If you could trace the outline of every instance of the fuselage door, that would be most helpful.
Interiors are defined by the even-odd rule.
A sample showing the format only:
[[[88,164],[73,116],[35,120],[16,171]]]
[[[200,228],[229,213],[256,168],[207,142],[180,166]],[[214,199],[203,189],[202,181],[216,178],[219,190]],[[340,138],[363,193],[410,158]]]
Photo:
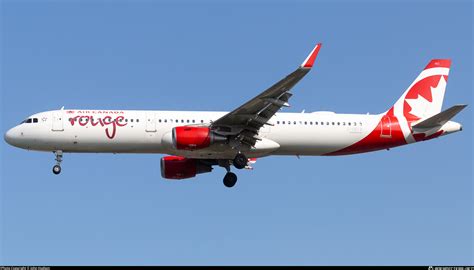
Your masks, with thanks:
[[[385,115],[382,117],[381,124],[381,137],[391,138],[391,121],[389,116]]]
[[[146,132],[156,132],[156,120],[155,113],[153,112],[147,112],[146,115]]]
[[[54,111],[52,114],[52,131],[62,131],[64,130],[63,123],[63,111],[61,110],[59,111]]]

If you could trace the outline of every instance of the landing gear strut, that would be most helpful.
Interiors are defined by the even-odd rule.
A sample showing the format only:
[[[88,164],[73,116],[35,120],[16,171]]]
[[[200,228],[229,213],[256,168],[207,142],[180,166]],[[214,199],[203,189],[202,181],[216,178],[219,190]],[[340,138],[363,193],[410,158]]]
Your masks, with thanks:
[[[62,161],[63,154],[61,150],[58,150],[53,152],[55,154],[56,158],[55,157],[56,163],[56,165],[54,165],[52,170],[55,175],[56,175],[60,174],[61,170],[61,166],[60,165]]]

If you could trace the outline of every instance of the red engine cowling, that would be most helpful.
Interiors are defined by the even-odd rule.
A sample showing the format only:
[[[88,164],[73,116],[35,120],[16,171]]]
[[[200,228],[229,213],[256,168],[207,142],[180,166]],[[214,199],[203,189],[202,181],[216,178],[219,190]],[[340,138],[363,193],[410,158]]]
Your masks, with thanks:
[[[162,158],[160,163],[161,167],[161,174],[163,178],[170,179],[182,179],[191,178],[195,176],[196,174],[209,172],[213,169],[211,165],[201,164],[203,162],[199,162],[199,160],[176,156],[167,156]]]
[[[223,141],[227,138],[216,135],[211,132],[210,128],[206,127],[179,126],[174,128],[173,127],[172,136],[173,144],[175,149],[182,150],[196,150],[205,148],[211,145],[215,140]]]

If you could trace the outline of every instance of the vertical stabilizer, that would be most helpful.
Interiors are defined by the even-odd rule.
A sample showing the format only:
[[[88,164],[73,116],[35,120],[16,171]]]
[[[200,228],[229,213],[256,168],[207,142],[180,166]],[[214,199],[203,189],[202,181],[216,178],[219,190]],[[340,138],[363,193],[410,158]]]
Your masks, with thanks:
[[[395,104],[393,108],[395,116],[404,118],[409,122],[427,118],[439,113],[441,111],[451,63],[450,59],[432,59],[429,63],[409,87]]]

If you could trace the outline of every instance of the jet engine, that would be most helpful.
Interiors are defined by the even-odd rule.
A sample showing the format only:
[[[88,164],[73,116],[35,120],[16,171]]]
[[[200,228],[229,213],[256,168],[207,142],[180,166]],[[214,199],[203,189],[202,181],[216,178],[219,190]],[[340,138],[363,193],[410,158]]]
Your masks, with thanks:
[[[170,179],[181,179],[192,178],[197,174],[211,172],[212,170],[212,166],[195,159],[189,159],[184,157],[174,156],[167,156],[162,158],[160,163],[161,167],[161,174],[163,178]]]
[[[196,150],[205,148],[209,146],[215,142],[222,142],[226,141],[226,137],[218,135],[214,133],[207,127],[178,126],[172,129],[172,140],[174,148],[180,150]]]

